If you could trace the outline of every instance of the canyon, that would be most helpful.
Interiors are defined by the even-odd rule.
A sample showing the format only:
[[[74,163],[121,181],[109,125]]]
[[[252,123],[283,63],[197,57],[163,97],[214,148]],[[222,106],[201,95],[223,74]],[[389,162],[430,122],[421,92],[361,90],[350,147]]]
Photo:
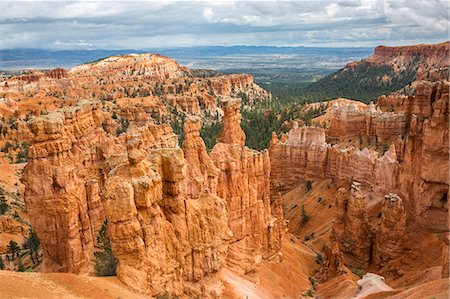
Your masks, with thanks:
[[[3,79],[0,83],[0,147],[5,149],[1,162],[2,186],[11,210],[0,217],[0,249],[6,248],[5,238],[13,237],[20,243],[30,237],[30,226],[40,239],[38,273],[0,273],[4,282],[38,281],[33,292],[43,294],[38,288],[53,284],[52,296],[86,297],[93,296],[70,287],[70,279],[81,285],[108,285],[115,296],[170,298],[277,298],[281,297],[360,298],[414,298],[415,294],[439,298],[448,297],[448,225],[449,151],[448,108],[450,83],[439,71],[448,67],[448,45],[429,46],[427,52],[421,45],[409,47],[377,47],[367,63],[389,63],[397,71],[416,62],[417,78],[409,88],[382,96],[370,104],[339,98],[328,102],[305,104],[304,110],[325,106],[324,113],[305,125],[300,119],[290,120],[291,128],[286,134],[273,133],[267,150],[257,151],[246,146],[246,136],[241,127],[242,110],[251,111],[257,102],[273,101],[271,94],[255,84],[250,74],[223,75],[192,70],[167,57],[155,54],[114,56],[66,70],[34,71],[29,74]],[[113,280],[95,277],[98,252],[102,251],[99,233],[106,226],[108,243],[117,263]],[[209,152],[200,134],[202,126],[219,120],[222,128],[213,147]],[[429,58],[419,61],[407,58],[418,55]],[[14,254],[7,264],[13,270]],[[98,290],[97,296],[111,296]],[[426,71],[438,75],[425,76]]]

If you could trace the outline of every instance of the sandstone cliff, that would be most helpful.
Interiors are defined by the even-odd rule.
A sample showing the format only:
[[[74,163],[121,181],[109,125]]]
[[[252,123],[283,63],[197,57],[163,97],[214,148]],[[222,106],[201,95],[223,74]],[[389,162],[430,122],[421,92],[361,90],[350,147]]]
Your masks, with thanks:
[[[280,210],[280,203],[275,203],[272,211],[270,203],[270,160],[268,151],[257,152],[244,147],[245,135],[240,127],[241,116],[239,110],[240,102],[235,99],[227,99],[223,104],[225,114],[223,128],[217,143],[211,153],[211,157],[220,172],[218,184],[217,194],[226,200],[230,217],[229,226],[233,233],[233,238],[229,245],[227,260],[227,266],[238,273],[258,281],[258,269],[262,259],[270,259],[277,255],[281,247],[281,239],[284,226],[284,219]]]
[[[417,70],[417,75],[418,79],[427,79],[427,71],[429,79],[430,77],[440,80],[445,79],[449,76],[445,76],[446,71],[442,70],[442,66],[447,66],[447,73],[448,71],[448,59],[450,52],[449,42],[443,42],[443,43],[427,45],[426,44],[409,46],[392,47],[382,46],[376,47],[373,55],[367,58],[365,61],[376,64],[390,64],[394,66],[395,72],[400,72],[410,68],[416,68],[420,66]]]
[[[270,205],[270,161],[268,151],[260,152],[252,151],[244,146],[245,135],[240,127],[240,100],[229,98],[224,103],[223,131],[210,156],[199,134],[201,124],[199,118],[189,118],[184,125],[185,137],[182,149],[178,147],[177,137],[167,125],[134,126],[126,133],[116,137],[106,132],[112,117],[101,111],[100,102],[87,102],[31,119],[28,124],[32,137],[30,149],[30,161],[26,167],[22,180],[26,187],[25,198],[31,221],[40,238],[44,252],[44,271],[70,272],[79,274],[92,273],[93,253],[96,249],[96,236],[105,218],[109,224],[108,233],[113,251],[119,262],[117,273],[118,278],[135,291],[156,296],[160,295],[219,298],[224,288],[218,271],[226,267],[257,281],[261,260],[280,258],[281,239],[285,226],[279,200]]]
[[[81,99],[99,100],[110,107],[109,111],[113,111],[130,121],[141,120],[140,126],[149,119],[159,122],[167,120],[166,110],[170,111],[173,117],[179,117],[178,114],[197,115],[208,119],[221,115],[220,102],[221,97],[235,96],[244,97],[247,104],[251,104],[255,101],[267,100],[272,97],[269,93],[254,83],[252,75],[246,74],[238,74],[207,77],[201,76],[187,68],[179,65],[175,60],[156,54],[134,54],[136,55],[113,56],[94,62],[81,65],[68,70],[58,69],[47,72],[35,72],[29,75],[9,78],[0,81],[0,96],[8,100],[10,104],[5,107],[0,106],[0,112],[3,110],[12,116],[15,112],[24,117],[31,114],[38,114],[42,111],[49,110],[57,110],[63,106],[73,106]],[[136,117],[134,113],[141,113],[140,117]],[[134,110],[131,115],[128,110]],[[124,108],[123,102],[127,102]]]
[[[426,267],[443,267],[446,273],[445,261],[448,257],[445,253],[445,242],[438,241],[448,228],[448,158],[449,154],[448,139],[448,119],[449,85],[448,81],[428,82],[417,82],[414,95],[407,96],[394,94],[380,98],[377,104],[364,105],[346,100],[334,100],[319,121],[324,128],[296,126],[280,139],[274,134],[270,146],[272,198],[279,192],[285,193],[298,185],[314,186],[315,181],[320,182],[329,177],[339,190],[334,201],[336,212],[328,218],[333,228],[330,232],[330,239],[337,243],[338,250],[342,252],[344,264],[354,268],[365,268],[369,265],[390,279],[401,280],[405,285],[410,273]],[[326,262],[319,276],[322,280],[330,280],[338,271]],[[316,217],[306,206],[309,217]],[[424,240],[422,244],[414,242],[418,239]],[[326,254],[330,255],[330,249],[325,247]],[[319,194],[313,190],[310,197]],[[415,263],[419,257],[421,265]],[[301,233],[308,233],[306,227]],[[329,260],[335,259],[336,253]]]
[[[406,233],[406,212],[401,198],[394,194],[389,194],[385,196],[382,210],[381,223],[377,232],[374,246],[373,261],[376,265],[380,265],[382,267],[384,261],[388,261],[397,258],[402,254]]]
[[[29,150],[31,161],[26,165],[22,181],[26,185],[25,200],[32,224],[41,240],[42,247],[44,251],[44,263],[43,270],[79,273],[86,273],[90,271],[91,265],[90,261],[96,235],[103,220],[103,209],[100,203],[98,193],[98,185],[102,178],[98,161],[101,159],[98,151],[95,146],[106,140],[106,135],[101,128],[102,117],[97,105],[93,103],[85,103],[79,106],[35,118],[29,122],[30,129],[33,134],[33,143]]]
[[[102,195],[106,216],[110,224],[109,233],[113,250],[119,262],[117,273],[120,280],[136,291],[154,296],[168,294],[172,296],[180,296],[218,298],[222,291],[222,284],[218,272],[223,266],[227,250],[227,242],[231,235],[228,228],[228,217],[225,201],[204,189],[191,184],[188,169],[202,166],[191,157],[192,166],[185,160],[182,149],[171,148],[146,151],[140,137],[129,134],[127,144],[128,161],[110,171]],[[187,134],[188,140],[196,138]],[[207,155],[203,144],[203,154]]]

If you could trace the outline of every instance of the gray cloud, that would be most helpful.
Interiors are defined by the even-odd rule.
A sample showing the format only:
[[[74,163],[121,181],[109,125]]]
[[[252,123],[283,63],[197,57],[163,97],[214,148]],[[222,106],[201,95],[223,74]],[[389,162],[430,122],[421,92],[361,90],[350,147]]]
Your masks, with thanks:
[[[201,1],[192,2],[117,1],[0,1],[0,48],[96,49],[100,48],[121,49],[132,48],[136,49],[204,45],[296,45],[319,46],[374,46],[380,44],[393,45],[443,41],[448,39],[449,17],[449,3],[445,0],[349,0],[335,1],[322,0],[318,1],[228,1],[221,2]]]

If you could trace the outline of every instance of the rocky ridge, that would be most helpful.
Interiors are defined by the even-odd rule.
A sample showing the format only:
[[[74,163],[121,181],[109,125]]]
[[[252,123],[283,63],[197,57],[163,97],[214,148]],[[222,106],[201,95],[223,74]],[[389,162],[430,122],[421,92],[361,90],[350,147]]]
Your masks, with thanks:
[[[381,97],[376,104],[365,105],[347,100],[335,100],[329,107],[325,115],[315,122],[319,127],[296,127],[280,138],[274,134],[270,146],[271,168],[271,184],[274,191],[284,193],[301,184],[311,189],[315,182],[331,178],[331,185],[338,187],[333,203],[336,213],[328,220],[334,222],[329,231],[330,243],[322,249],[325,257],[318,278],[323,281],[332,281],[334,276],[346,275],[346,267],[353,269],[367,269],[386,276],[390,283],[398,281],[404,285],[407,278],[419,265],[415,264],[418,258],[424,260],[420,267],[441,267],[445,273],[445,253],[433,260],[419,255],[434,246],[432,255],[440,255],[440,248],[445,251],[447,239],[445,235],[448,228],[448,122],[449,82],[445,80],[436,82],[422,81],[417,83],[414,95],[408,96],[394,94]],[[414,242],[417,237],[428,241],[421,245]],[[297,213],[305,213],[303,206]],[[313,212],[308,210],[307,220]],[[409,256],[415,250],[415,257]]]
[[[218,270],[226,267],[257,281],[259,264],[264,259],[279,257],[284,221],[279,202],[270,207],[270,160],[267,152],[252,151],[244,146],[244,135],[240,126],[240,100],[230,98],[223,101],[225,115],[222,136],[209,156],[199,134],[200,120],[193,118],[185,122],[185,138],[182,149],[178,147],[177,137],[167,125],[150,125],[135,128],[117,138],[103,130],[110,116],[100,111],[100,102],[83,102],[76,106],[31,119],[28,125],[34,137],[30,147],[30,161],[27,165],[22,180],[26,187],[25,198],[32,223],[41,239],[44,255],[43,270],[52,272],[91,273],[93,253],[96,247],[96,235],[104,219],[108,219],[112,249],[118,260],[117,276],[123,282],[136,291],[153,295],[165,294],[219,298],[223,288]]]

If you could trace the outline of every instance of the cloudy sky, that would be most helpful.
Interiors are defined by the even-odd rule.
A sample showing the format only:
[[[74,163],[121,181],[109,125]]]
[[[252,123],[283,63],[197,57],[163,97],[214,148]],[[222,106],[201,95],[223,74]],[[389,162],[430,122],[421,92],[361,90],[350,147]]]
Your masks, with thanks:
[[[93,49],[142,49],[160,47],[178,47],[202,45],[252,45],[357,46],[396,45],[442,42],[449,39],[449,2],[445,0],[404,0],[280,1],[164,1],[10,1],[0,0],[0,48]]]

